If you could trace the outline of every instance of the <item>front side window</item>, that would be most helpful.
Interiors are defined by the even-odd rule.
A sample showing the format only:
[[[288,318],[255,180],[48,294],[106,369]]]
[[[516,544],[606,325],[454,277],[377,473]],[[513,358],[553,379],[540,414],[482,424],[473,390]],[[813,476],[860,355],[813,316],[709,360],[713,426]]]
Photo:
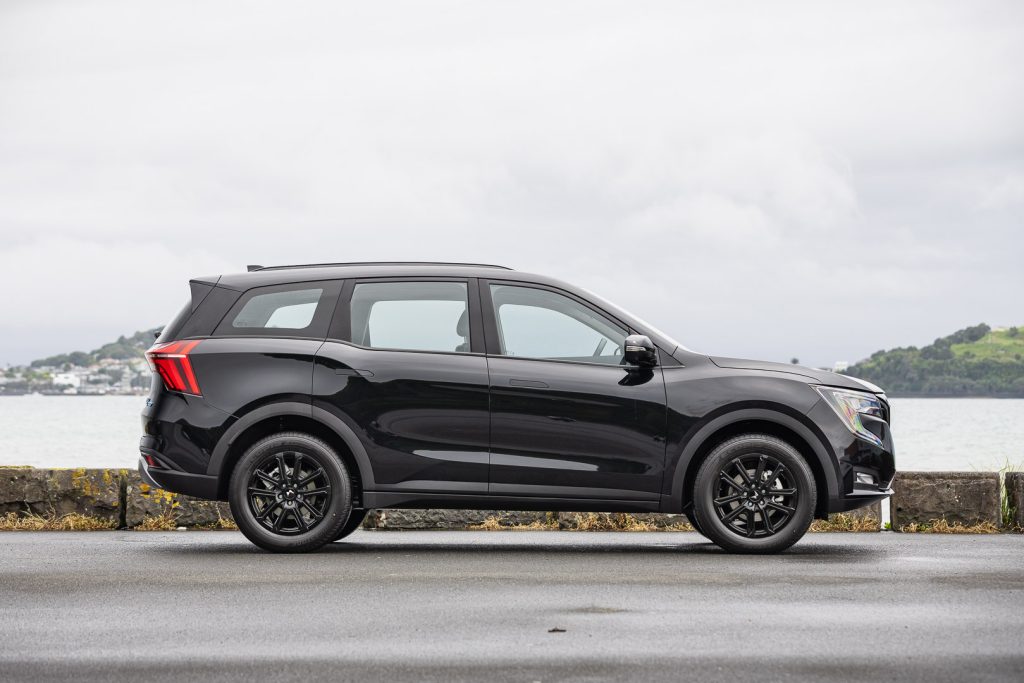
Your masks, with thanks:
[[[610,364],[621,364],[623,357],[624,342],[628,331],[595,311],[571,298],[551,291],[523,286],[491,284],[490,290],[495,312],[502,355],[518,357]]]
[[[352,342],[365,347],[383,349],[446,352],[470,352],[467,284],[463,282],[404,282],[359,283],[355,285],[351,301],[351,316]]]

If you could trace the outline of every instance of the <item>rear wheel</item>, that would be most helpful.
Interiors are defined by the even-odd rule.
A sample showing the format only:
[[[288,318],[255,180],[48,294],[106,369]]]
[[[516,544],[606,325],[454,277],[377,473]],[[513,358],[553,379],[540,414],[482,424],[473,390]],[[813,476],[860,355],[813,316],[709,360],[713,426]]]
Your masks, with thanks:
[[[343,462],[328,444],[308,434],[290,432],[270,436],[258,441],[240,459],[233,470],[229,486],[229,500],[233,517],[244,535],[257,546],[273,552],[305,552],[314,550],[335,539],[351,515],[352,496],[350,478]]]
[[[813,475],[800,453],[785,441],[766,434],[749,434],[733,438],[717,446],[700,467],[695,481],[693,514],[702,533],[725,550],[738,553],[775,553],[790,547],[804,535],[812,522],[817,492]]]
[[[696,519],[696,516],[692,511],[688,513],[684,513],[688,521],[695,531],[702,535],[706,537],[706,534],[703,532]]]
[[[348,519],[342,527],[333,541],[340,540],[348,536],[360,527],[368,512],[366,509],[353,509]]]

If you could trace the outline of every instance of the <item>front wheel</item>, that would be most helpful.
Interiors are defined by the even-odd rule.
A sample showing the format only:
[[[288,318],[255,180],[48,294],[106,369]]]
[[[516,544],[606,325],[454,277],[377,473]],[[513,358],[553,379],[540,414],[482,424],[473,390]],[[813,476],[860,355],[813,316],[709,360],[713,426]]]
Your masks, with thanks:
[[[783,440],[764,434],[748,434],[729,439],[715,448],[699,468],[694,488],[693,513],[702,533],[723,549],[737,553],[776,553],[790,547],[804,535],[812,522],[817,493],[814,478],[806,462],[797,450]]]
[[[229,500],[232,514],[242,533],[253,543],[266,550],[274,552],[305,552],[314,550],[334,540],[352,513],[352,496],[350,478],[343,462],[327,443],[308,434],[289,432],[266,437],[251,446],[234,467],[229,485]]]
[[[348,519],[339,531],[334,540],[338,541],[348,536],[360,527],[369,510],[361,509],[353,509]]]

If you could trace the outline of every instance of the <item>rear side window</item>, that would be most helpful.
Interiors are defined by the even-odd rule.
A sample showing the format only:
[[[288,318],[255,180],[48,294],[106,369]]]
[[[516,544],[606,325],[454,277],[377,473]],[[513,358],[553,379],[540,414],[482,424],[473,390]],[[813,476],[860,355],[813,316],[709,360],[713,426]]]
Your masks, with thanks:
[[[355,285],[351,301],[352,342],[362,346],[381,349],[446,352],[470,352],[467,285],[463,282],[405,282],[359,283]]]
[[[265,336],[287,336],[321,338],[325,337],[328,323],[337,299],[338,283],[319,282],[255,288],[245,293],[219,325],[216,334],[220,336],[246,335]]]
[[[311,323],[323,292],[322,287],[281,292],[270,292],[254,296],[247,301],[232,321],[232,328],[285,328],[299,330],[308,328]]]

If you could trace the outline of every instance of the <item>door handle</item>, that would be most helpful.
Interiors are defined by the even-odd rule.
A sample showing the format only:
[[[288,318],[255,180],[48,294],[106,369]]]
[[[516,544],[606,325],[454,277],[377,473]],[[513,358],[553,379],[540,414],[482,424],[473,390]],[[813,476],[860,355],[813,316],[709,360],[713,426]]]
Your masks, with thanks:
[[[338,375],[353,376],[368,377],[372,377],[374,376],[373,372],[366,370],[361,370],[346,368],[337,368],[334,372]]]
[[[514,386],[537,388],[549,388],[548,384],[542,381],[521,379],[509,379],[509,385]]]

